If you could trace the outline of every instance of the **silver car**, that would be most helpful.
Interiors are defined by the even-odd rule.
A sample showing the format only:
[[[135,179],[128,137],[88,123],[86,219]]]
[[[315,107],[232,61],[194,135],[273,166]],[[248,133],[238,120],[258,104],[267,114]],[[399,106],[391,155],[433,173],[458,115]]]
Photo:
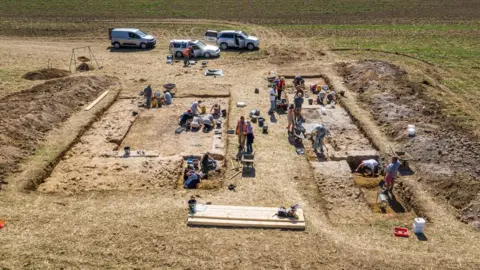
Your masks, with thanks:
[[[144,49],[155,46],[156,42],[156,38],[151,35],[145,33],[138,29],[134,28],[117,28],[113,29],[109,29],[109,37],[113,46],[118,49],[123,46],[128,47],[139,47]]]
[[[225,31],[218,32],[216,44],[223,50],[230,48],[246,48],[250,50],[254,50],[254,49],[259,47],[260,43],[259,39],[257,37],[251,36],[244,32],[240,31],[230,30]]]
[[[207,58],[220,56],[220,49],[216,46],[211,45],[207,45],[199,40],[170,40],[169,52],[175,55],[176,58],[180,58],[184,56],[183,52],[189,47],[191,47],[194,53],[195,57],[203,57]]]

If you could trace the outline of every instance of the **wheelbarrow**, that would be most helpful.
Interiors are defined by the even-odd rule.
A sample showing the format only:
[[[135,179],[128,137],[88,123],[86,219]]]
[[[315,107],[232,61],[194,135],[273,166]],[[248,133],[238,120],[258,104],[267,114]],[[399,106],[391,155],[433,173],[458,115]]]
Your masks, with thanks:
[[[163,87],[164,89],[169,91],[173,98],[174,96],[175,95],[177,91],[176,84],[172,83],[166,83],[168,84],[164,84]]]
[[[408,162],[414,158],[408,153],[404,151],[394,151],[390,146],[391,153],[395,158],[396,156],[401,164],[401,168],[406,169],[410,168],[409,167]]]
[[[248,173],[250,172],[253,167],[254,169],[254,162],[255,158],[254,157],[254,153],[250,154],[243,154],[241,160],[242,167],[242,171]]]

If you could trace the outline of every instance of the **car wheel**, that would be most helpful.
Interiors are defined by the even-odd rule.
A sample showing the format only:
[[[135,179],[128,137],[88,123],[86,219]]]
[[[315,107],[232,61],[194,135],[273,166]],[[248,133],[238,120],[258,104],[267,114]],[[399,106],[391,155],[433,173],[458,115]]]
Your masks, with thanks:
[[[247,44],[247,49],[250,50],[254,50],[255,48],[254,44],[250,43]]]
[[[181,51],[177,51],[175,54],[175,57],[178,58],[182,58],[183,57],[183,53]]]
[[[205,59],[206,58],[210,58],[211,56],[211,54],[207,52],[204,54]]]
[[[116,49],[119,49],[121,47],[119,42],[116,42],[113,44]]]
[[[147,47],[148,46],[144,43],[141,43],[140,46],[141,49],[146,49]]]
[[[228,44],[224,42],[220,44],[220,48],[223,50],[227,50],[228,48]]]

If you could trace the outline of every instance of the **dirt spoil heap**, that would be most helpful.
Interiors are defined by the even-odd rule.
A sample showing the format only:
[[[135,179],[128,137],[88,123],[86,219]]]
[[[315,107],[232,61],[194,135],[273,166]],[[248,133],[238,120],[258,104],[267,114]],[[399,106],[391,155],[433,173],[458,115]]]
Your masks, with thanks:
[[[453,206],[463,213],[460,218],[465,221],[473,223],[480,220],[480,207],[475,207],[480,201],[480,169],[477,162],[480,157],[480,145],[470,132],[460,125],[456,119],[443,114],[445,103],[433,97],[432,92],[436,90],[432,86],[412,81],[404,69],[386,62],[373,60],[365,60],[352,63],[342,63],[337,65],[338,72],[343,76],[346,86],[352,91],[357,93],[358,99],[366,110],[370,111],[373,117],[384,132],[396,140],[403,149],[415,157],[419,176],[426,181],[431,188],[433,194],[443,196]],[[408,137],[407,126],[413,123],[416,127],[416,137]],[[476,213],[471,213],[475,209],[479,209]]]
[[[114,77],[102,76],[85,76],[83,77],[69,77],[45,82],[30,89],[19,92],[6,96],[0,100],[0,179],[4,178],[7,174],[17,171],[19,163],[26,157],[34,153],[37,147],[47,132],[58,126],[67,119],[83,105],[95,99],[106,88],[116,83],[118,79]]]
[[[42,69],[26,73],[22,78],[29,80],[48,80],[58,78],[65,77],[70,75],[70,72],[66,70],[59,69],[53,68],[45,68],[47,69]]]

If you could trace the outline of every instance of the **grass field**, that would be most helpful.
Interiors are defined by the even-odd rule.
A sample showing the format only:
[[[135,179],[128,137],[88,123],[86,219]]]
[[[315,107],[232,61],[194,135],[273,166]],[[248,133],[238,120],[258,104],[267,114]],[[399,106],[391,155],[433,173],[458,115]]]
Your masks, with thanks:
[[[91,0],[59,0],[55,1],[43,0],[4,0],[0,5],[0,17],[35,19],[66,19],[70,20],[89,19],[114,19],[121,20],[127,18],[143,19],[168,18],[189,18],[214,19],[260,23],[351,23],[394,22],[431,21],[465,21],[477,18],[480,7],[480,2],[473,0],[450,1],[446,0],[430,1],[398,0],[323,0],[319,1],[309,0],[274,0],[261,1],[247,0],[243,1],[227,0],[218,1],[214,0],[192,1],[181,0],[177,1],[157,0],[105,0],[101,1]]]

